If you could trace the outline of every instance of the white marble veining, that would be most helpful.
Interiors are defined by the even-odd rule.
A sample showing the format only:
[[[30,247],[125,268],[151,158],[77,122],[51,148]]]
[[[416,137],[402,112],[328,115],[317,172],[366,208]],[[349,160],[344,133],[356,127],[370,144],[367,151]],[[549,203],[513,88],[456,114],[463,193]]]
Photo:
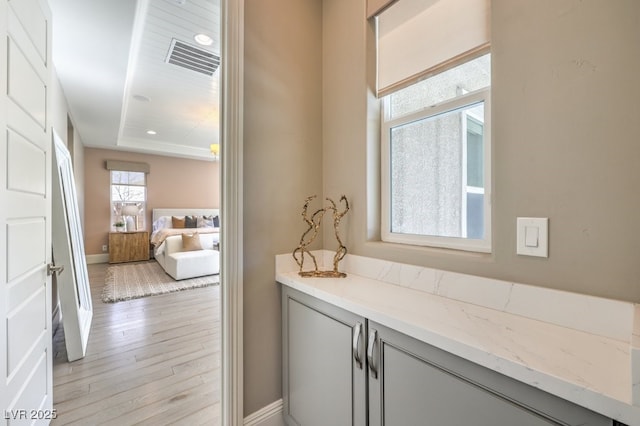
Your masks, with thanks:
[[[481,365],[630,425],[640,425],[640,309],[634,304],[425,268],[357,256],[347,255],[340,265],[348,275],[345,279],[300,278],[297,273],[298,266],[288,254],[276,258],[276,277],[277,281]],[[320,267],[332,264],[333,252],[324,251],[316,253]]]
[[[528,285],[410,265],[348,254],[340,264],[342,271],[404,287],[411,288],[433,294],[506,312],[620,340],[630,342],[633,326],[635,305],[631,303]],[[332,263],[333,252],[324,250],[317,252],[319,265],[329,267]],[[284,271],[297,271],[298,267],[291,257],[292,269],[280,269]],[[305,265],[305,270],[312,268]]]

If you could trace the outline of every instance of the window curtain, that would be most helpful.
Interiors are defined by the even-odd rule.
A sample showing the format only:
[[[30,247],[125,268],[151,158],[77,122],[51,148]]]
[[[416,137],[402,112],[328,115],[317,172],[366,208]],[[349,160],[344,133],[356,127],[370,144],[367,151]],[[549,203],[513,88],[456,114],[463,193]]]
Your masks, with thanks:
[[[490,0],[368,0],[367,9],[377,18],[378,42],[378,96],[383,96],[405,87],[417,81],[445,70],[489,51],[490,39]]]
[[[149,164],[141,162],[135,162],[116,160],[106,160],[105,164],[106,170],[112,170],[132,172],[142,172],[147,174],[150,173],[150,168]]]

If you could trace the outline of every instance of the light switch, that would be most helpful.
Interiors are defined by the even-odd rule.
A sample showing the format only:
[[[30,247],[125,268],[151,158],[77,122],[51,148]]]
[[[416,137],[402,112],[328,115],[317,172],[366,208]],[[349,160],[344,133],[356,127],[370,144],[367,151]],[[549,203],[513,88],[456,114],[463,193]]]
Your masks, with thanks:
[[[528,247],[534,247],[532,248],[538,247],[538,235],[539,231],[537,227],[533,226],[525,226],[525,246]]]
[[[517,254],[527,256],[548,257],[548,218],[535,218],[521,217],[517,219]]]

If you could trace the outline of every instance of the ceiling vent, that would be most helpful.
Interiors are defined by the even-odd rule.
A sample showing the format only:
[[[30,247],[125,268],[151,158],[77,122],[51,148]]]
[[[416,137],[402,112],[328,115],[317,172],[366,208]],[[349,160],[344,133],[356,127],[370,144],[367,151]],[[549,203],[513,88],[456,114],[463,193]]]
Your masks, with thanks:
[[[210,76],[212,76],[220,64],[220,57],[212,53],[194,46],[172,38],[171,45],[166,60],[167,63],[173,64],[179,66]]]

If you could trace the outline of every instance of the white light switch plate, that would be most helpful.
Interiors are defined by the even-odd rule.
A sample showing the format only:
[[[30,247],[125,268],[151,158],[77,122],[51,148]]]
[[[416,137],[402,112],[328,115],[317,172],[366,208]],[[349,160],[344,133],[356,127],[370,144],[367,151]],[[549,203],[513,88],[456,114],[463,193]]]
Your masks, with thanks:
[[[519,217],[517,220],[517,254],[527,256],[548,257],[548,218],[537,218]]]

